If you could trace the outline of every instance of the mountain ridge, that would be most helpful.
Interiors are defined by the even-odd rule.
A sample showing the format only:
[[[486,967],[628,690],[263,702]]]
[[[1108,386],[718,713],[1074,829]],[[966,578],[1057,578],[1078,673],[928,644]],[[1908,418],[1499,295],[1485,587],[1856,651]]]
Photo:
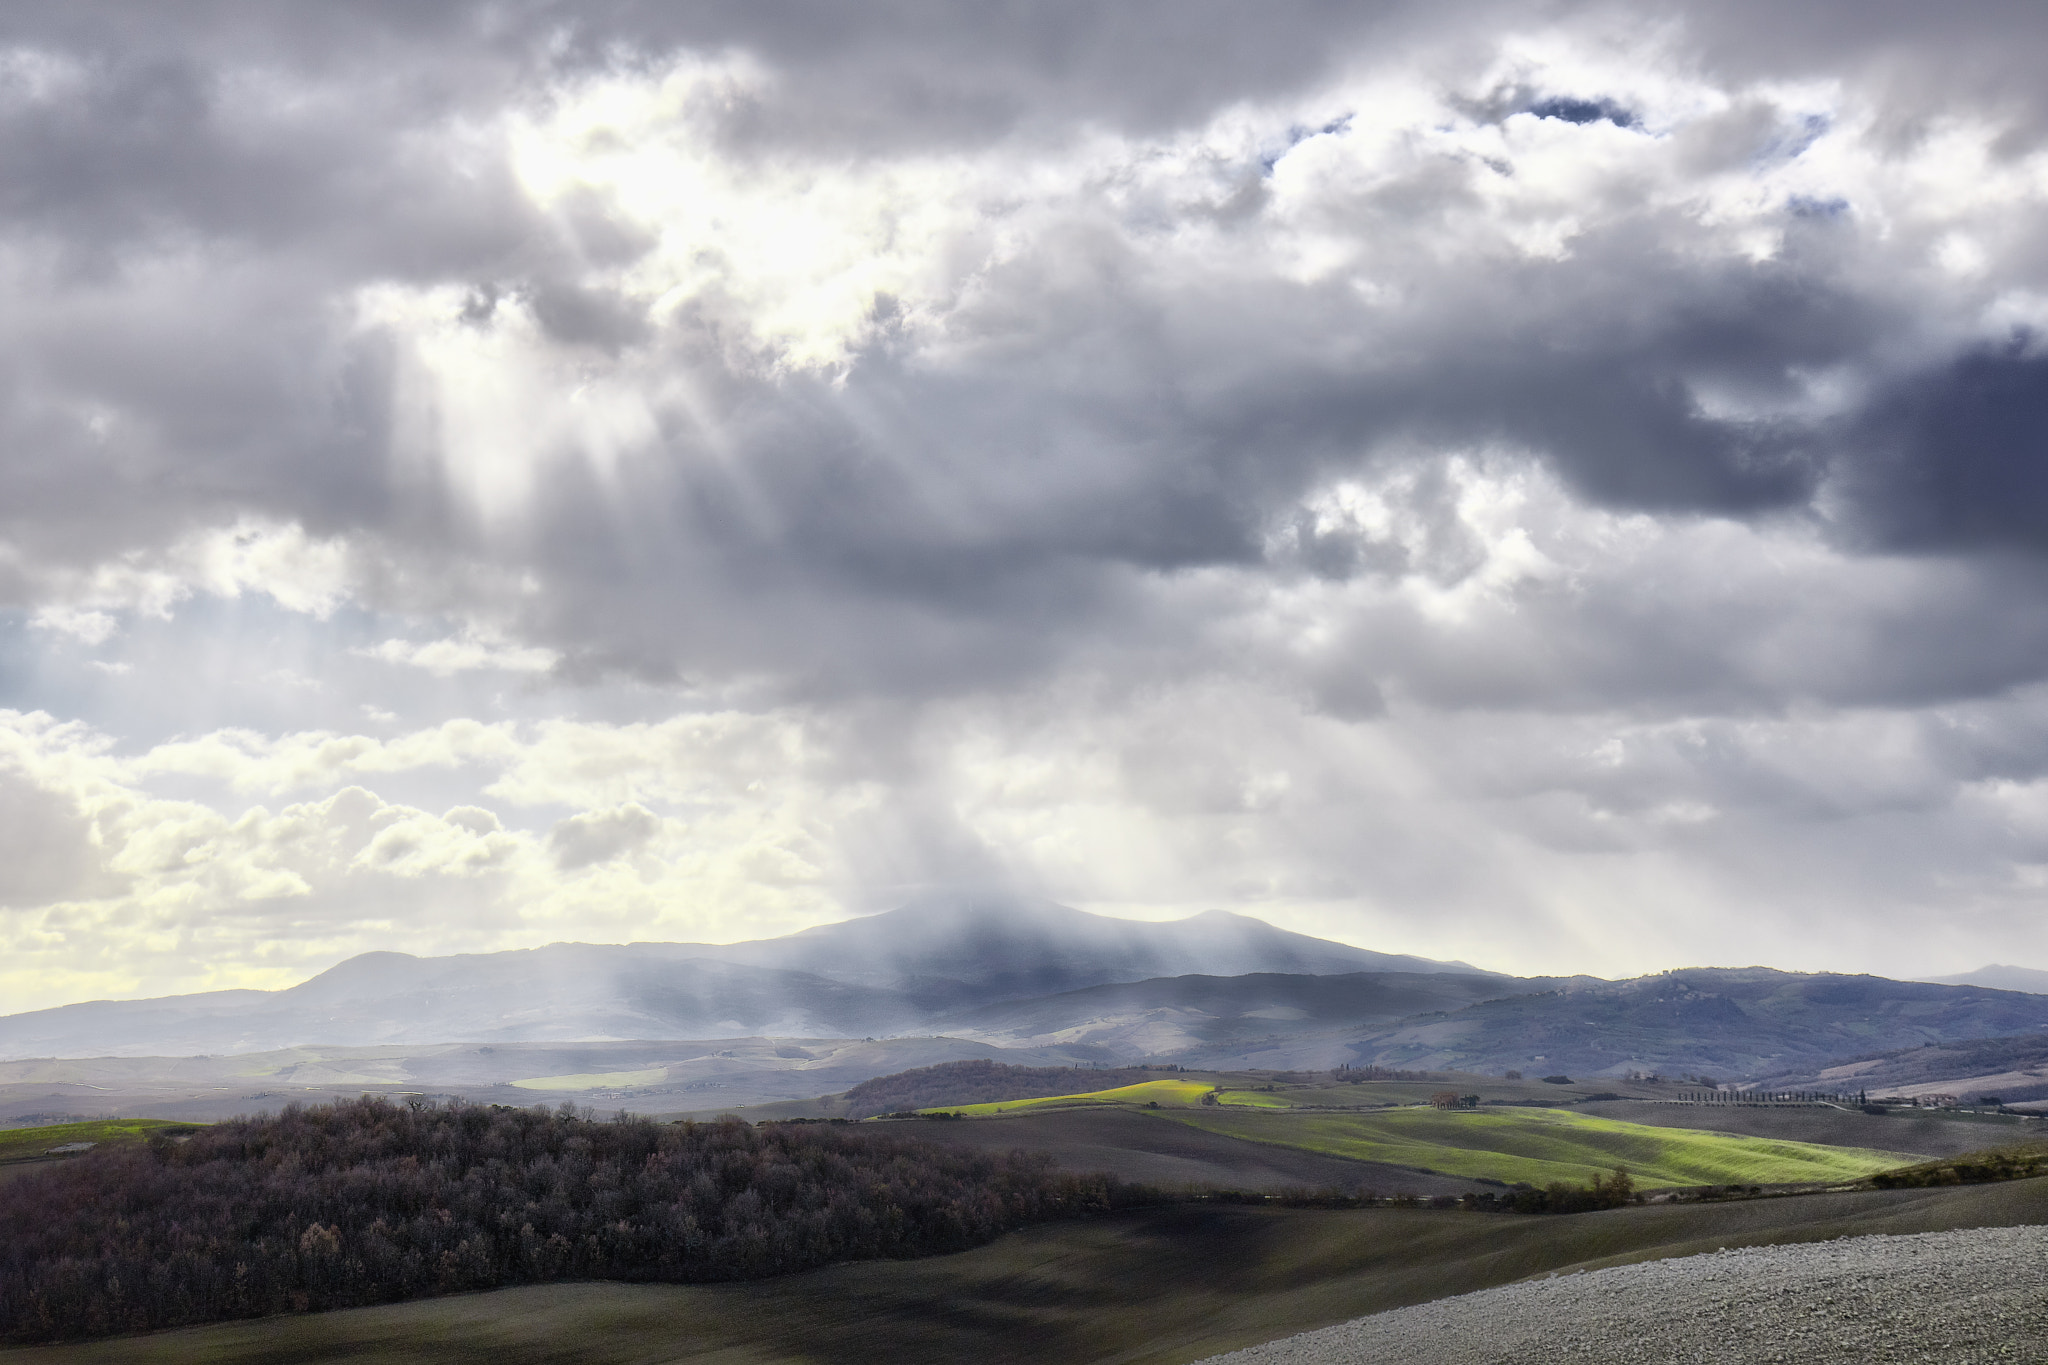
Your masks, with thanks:
[[[2048,1030],[2048,997],[1976,986],[1903,981],[1868,975],[1788,972],[1753,968],[1688,968],[1616,982],[1587,980],[1553,991],[1497,998],[1435,1020],[1413,1019],[1358,1040],[1357,1059],[1387,1066],[1484,1071],[1545,1069],[1580,1075],[1694,1071],[1747,1079],[1825,1067],[1847,1056]]]
[[[293,1046],[730,1036],[855,1037],[916,1029],[958,1009],[1104,984],[1197,972],[1229,976],[1257,970],[1333,975],[1375,969],[1486,976],[1470,966],[1382,953],[1286,931],[1252,918],[1215,910],[1176,921],[1128,921],[1023,898],[976,897],[925,901],[776,938],[729,944],[641,943],[618,945],[562,943],[493,953],[422,957],[382,950],[359,954],[280,992],[230,991],[132,1001],[86,1002],[0,1017],[0,1057],[243,1053]]]

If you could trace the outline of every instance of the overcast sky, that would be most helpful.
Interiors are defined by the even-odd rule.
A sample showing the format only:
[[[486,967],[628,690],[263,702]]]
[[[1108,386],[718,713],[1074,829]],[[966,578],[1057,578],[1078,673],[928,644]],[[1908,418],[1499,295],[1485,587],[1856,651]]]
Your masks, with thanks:
[[[1416,5],[1241,3],[39,3],[0,6],[0,1009],[297,980],[356,952],[762,937],[952,889],[1008,889],[1148,919],[1222,907],[1358,944],[1527,972],[1627,974],[1697,963],[1925,974],[2048,960],[2048,115],[2039,77],[2048,19],[2038,4]]]

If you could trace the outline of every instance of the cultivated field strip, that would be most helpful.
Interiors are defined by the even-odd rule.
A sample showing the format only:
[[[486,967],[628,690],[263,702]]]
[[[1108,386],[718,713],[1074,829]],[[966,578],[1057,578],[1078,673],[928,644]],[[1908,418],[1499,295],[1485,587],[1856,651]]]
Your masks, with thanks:
[[[1752,1365],[1790,1361],[1819,1365],[1894,1361],[2037,1362],[2048,1358],[2048,1228],[2036,1226],[1848,1238],[1828,1242],[1738,1249],[1515,1284],[1391,1312],[1216,1357],[1203,1365],[1546,1365],[1559,1360],[1620,1365]]]
[[[1755,1138],[1742,1134],[1639,1125],[1562,1109],[1503,1108],[1469,1112],[1399,1109],[1366,1113],[1234,1112],[1220,1108],[1172,1113],[1171,1120],[1252,1142],[1278,1144],[1355,1159],[1416,1168],[1458,1177],[1545,1185],[1555,1181],[1582,1183],[1615,1167],[1627,1168],[1641,1189],[1731,1183],[1782,1184],[1851,1181],[1914,1161],[1913,1154]]]

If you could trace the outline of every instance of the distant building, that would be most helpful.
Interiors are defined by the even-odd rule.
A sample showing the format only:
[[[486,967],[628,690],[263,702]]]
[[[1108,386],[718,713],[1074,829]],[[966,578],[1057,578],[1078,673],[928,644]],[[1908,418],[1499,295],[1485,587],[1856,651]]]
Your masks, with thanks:
[[[1955,1108],[1960,1104],[1959,1097],[1953,1094],[1924,1094],[1917,1097],[1917,1103],[1919,1107],[1928,1108]]]

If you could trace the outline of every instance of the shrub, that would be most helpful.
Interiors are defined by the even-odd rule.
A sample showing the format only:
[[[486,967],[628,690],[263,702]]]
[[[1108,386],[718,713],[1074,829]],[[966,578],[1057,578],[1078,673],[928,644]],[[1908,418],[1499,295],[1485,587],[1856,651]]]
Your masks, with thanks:
[[[1510,1207],[1516,1212],[1538,1214],[1547,1213],[1564,1214],[1622,1207],[1635,1199],[1633,1181],[1626,1169],[1616,1168],[1608,1177],[1595,1177],[1588,1185],[1581,1187],[1562,1182],[1553,1183],[1544,1190],[1525,1185],[1517,1186],[1513,1192]]]

